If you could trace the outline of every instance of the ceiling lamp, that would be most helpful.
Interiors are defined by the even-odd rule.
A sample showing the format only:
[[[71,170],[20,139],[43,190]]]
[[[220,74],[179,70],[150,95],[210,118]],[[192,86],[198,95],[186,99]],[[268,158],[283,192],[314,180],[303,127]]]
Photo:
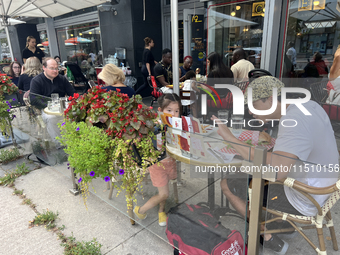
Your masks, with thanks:
[[[241,6],[237,5],[236,8],[237,11],[241,9]]]
[[[233,10],[231,13],[231,16],[235,16],[236,14],[237,13]]]
[[[319,1],[315,1],[312,3],[316,6],[317,6],[321,3]]]

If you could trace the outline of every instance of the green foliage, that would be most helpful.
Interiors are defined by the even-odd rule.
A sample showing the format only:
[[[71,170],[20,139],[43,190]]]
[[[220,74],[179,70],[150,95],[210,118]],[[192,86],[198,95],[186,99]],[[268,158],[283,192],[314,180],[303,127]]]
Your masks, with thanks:
[[[13,193],[16,195],[23,195],[23,190],[19,190],[15,189]]]
[[[80,242],[75,240],[77,239],[73,236],[72,232],[72,236],[68,237],[67,242],[60,245],[64,247],[64,254],[67,255],[102,255],[101,250],[102,244],[98,243],[98,242],[95,237],[94,239],[93,237],[92,241],[86,242],[84,241]]]
[[[23,202],[23,204],[30,205],[32,205],[32,200],[30,199],[24,199]]]
[[[4,164],[8,164],[7,163],[12,161],[15,160],[20,157],[20,152],[18,148],[15,148],[11,149],[2,149],[0,152],[0,162]]]
[[[30,172],[27,166],[26,166],[24,162],[22,165],[18,165],[17,163],[17,167],[16,170],[0,178],[0,186],[12,186],[16,178],[26,174]]]
[[[93,178],[101,177],[106,181],[114,179],[121,179],[122,183],[119,187],[114,187],[120,191],[125,190],[128,203],[128,208],[132,208],[132,200],[135,200],[134,194],[143,178],[147,167],[155,163],[161,152],[154,148],[152,140],[156,139],[153,133],[157,115],[152,109],[142,105],[142,98],[138,95],[129,99],[127,95],[112,91],[108,92],[97,86],[89,90],[88,93],[81,96],[75,93],[74,98],[70,97],[71,102],[64,113],[67,120],[60,125],[62,138],[58,139],[66,146],[65,152],[69,155],[70,166],[74,168],[74,172],[80,175],[79,184],[83,192],[83,196],[86,206],[86,199],[88,192],[88,185]],[[141,156],[142,161],[138,162],[136,152]]]
[[[64,150],[69,156],[68,160],[71,166],[75,167],[75,172],[80,173],[84,182],[89,182],[93,178],[88,174],[92,171],[95,171],[95,177],[100,177],[105,178],[108,174],[108,170],[110,166],[110,157],[111,153],[110,144],[110,138],[106,135],[103,132],[100,128],[93,126],[89,128],[84,122],[66,122],[62,129],[62,138],[63,144],[68,146]],[[79,127],[79,131],[75,130]]]
[[[58,212],[56,213],[52,212],[47,210],[42,213],[43,214],[37,214],[39,215],[35,216],[34,220],[29,223],[33,226],[40,225],[46,225],[44,226],[48,229],[52,229],[56,227],[56,226],[55,222],[58,217]]]

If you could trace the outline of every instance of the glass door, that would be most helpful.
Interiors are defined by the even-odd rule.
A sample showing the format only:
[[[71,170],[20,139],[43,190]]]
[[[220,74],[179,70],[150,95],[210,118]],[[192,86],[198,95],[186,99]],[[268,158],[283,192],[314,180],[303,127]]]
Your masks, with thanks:
[[[200,69],[200,74],[205,74],[205,65],[206,49],[205,14],[205,10],[201,9],[184,9],[183,12],[183,56],[192,56],[193,60],[192,70]]]

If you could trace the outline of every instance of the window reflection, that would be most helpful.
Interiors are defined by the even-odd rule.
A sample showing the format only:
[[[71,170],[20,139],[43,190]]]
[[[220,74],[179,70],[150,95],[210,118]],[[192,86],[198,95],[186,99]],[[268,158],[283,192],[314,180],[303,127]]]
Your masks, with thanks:
[[[290,0],[288,10],[288,21],[285,32],[284,57],[282,61],[281,70],[282,77],[318,77],[323,78],[327,77],[330,68],[332,64],[334,54],[339,43],[339,31],[340,25],[339,21],[340,15],[340,9],[336,0],[324,0],[314,1]],[[291,58],[292,53],[291,46],[296,52],[295,61]]]
[[[61,55],[61,61],[66,61],[70,62],[75,63],[80,66],[82,72],[87,79],[97,80],[96,76],[95,67],[102,65],[102,53],[100,47],[100,30],[98,21],[93,23],[88,23],[72,26],[62,28],[57,30],[57,35],[58,41],[59,51]]]
[[[247,1],[230,4],[220,5],[211,5],[208,10],[208,54],[214,51],[219,53],[224,56],[224,61],[230,68],[232,64],[232,53],[236,48],[243,47],[247,54],[247,58],[256,68],[260,68],[262,45],[263,28],[265,11],[265,1]]]

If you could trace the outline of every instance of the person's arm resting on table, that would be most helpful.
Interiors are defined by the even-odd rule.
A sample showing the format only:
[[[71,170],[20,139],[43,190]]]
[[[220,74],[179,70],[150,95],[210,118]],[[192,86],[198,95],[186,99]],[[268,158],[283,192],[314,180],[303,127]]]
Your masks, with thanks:
[[[237,139],[232,133],[229,129],[224,123],[218,124],[219,128],[217,132],[225,141],[232,143],[232,147],[245,159],[250,159],[250,161],[254,161],[254,156],[255,148],[250,146],[246,143]],[[289,170],[293,166],[298,158],[297,156],[291,153],[283,151],[277,150],[273,153],[267,151],[267,157],[266,164],[273,166],[289,166]],[[289,172],[278,172],[277,179],[286,178]],[[212,120],[218,120],[218,118],[213,115]],[[218,121],[215,122],[218,123]],[[289,141],[286,142],[289,143]],[[249,154],[250,151],[250,156]]]

